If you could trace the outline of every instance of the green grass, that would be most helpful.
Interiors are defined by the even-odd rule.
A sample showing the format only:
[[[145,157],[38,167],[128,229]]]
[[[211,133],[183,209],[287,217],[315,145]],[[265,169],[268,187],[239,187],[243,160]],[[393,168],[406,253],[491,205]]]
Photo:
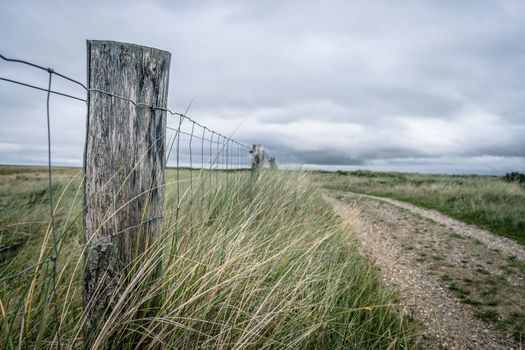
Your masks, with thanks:
[[[307,177],[296,173],[267,172],[254,184],[248,173],[233,174],[193,172],[194,184],[189,186],[189,171],[181,171],[180,193],[183,204],[176,220],[176,189],[174,170],[167,172],[166,209],[164,227],[146,252],[129,267],[130,274],[119,281],[112,312],[103,316],[104,327],[93,336],[95,346],[126,349],[189,348],[224,349],[340,349],[411,348],[414,344],[416,331],[412,322],[400,316],[396,296],[380,287],[377,268],[360,253],[358,242],[322,199]],[[57,294],[51,293],[50,264],[45,264],[16,278],[0,283],[1,312],[0,333],[3,349],[55,347],[58,338],[55,327],[58,323],[62,348],[82,348],[83,326],[81,231],[81,177],[77,169],[56,169],[55,174],[57,231],[60,252],[70,252],[57,259]],[[5,168],[0,171],[2,247],[12,247],[1,252],[0,275],[5,276],[49,256],[51,251],[46,180],[43,169],[24,172],[18,168],[11,172]]]
[[[509,237],[525,245],[525,186],[516,182],[506,182],[502,177],[488,176],[429,175],[401,173],[384,173],[361,171],[354,172],[324,173],[315,175],[315,180],[330,189],[360,193],[391,198],[411,203],[423,207],[437,210],[465,222],[487,229],[496,234]]]

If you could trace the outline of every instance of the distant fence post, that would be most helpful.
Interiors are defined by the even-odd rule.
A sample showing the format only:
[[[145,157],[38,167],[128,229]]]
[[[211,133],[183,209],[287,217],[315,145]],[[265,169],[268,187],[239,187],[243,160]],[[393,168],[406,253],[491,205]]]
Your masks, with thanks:
[[[264,166],[264,158],[265,154],[264,149],[264,145],[256,144],[254,144],[251,152],[252,154],[252,172],[261,172]]]
[[[87,41],[88,112],[84,161],[84,239],[88,247],[85,254],[84,291],[86,348],[90,346],[112,308],[111,299],[119,280],[126,281],[130,263],[137,255],[145,251],[154,234],[162,226],[164,191],[166,112],[149,106],[167,107],[169,69],[171,56],[169,52],[131,44],[109,41]],[[137,105],[116,96],[128,98],[146,105]]]
[[[269,162],[269,166],[271,170],[277,170],[278,168],[276,161],[276,158],[274,157],[270,157],[268,161]]]

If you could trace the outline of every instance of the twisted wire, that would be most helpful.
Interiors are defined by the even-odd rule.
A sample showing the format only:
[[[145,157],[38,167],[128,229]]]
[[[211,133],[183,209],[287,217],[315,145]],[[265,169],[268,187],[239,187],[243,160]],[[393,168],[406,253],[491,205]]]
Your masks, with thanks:
[[[53,263],[52,277],[53,289],[53,295],[56,289],[56,260],[60,257],[67,255],[81,249],[86,249],[90,246],[110,237],[129,231],[149,221],[162,218],[153,218],[93,241],[87,242],[83,245],[59,253],[54,220],[54,203],[52,189],[51,135],[50,100],[50,95],[56,95],[82,102],[88,103],[90,93],[100,93],[116,99],[127,101],[136,107],[144,107],[165,112],[174,117],[179,117],[178,129],[167,127],[168,130],[177,131],[167,153],[166,162],[167,162],[175,142],[177,142],[177,216],[181,208],[179,183],[181,182],[179,173],[180,161],[180,134],[190,136],[190,186],[193,190],[193,157],[192,146],[193,138],[201,139],[201,170],[204,170],[204,141],[209,142],[209,170],[225,169],[227,175],[232,168],[232,162],[240,161],[236,156],[232,159],[232,153],[252,150],[247,145],[210,129],[187,116],[187,112],[179,113],[167,108],[139,102],[127,97],[114,94],[110,92],[95,88],[90,88],[81,82],[57,71],[28,61],[10,58],[0,54],[0,58],[5,61],[29,66],[41,70],[46,71],[49,75],[48,88],[0,76],[0,80],[10,83],[15,84],[47,93],[46,109],[47,113],[48,149],[48,182],[50,202],[51,231],[53,243],[53,254],[37,263],[28,266],[12,274],[0,277],[0,283],[21,276],[46,264]],[[84,98],[61,91],[51,89],[52,76],[59,77],[80,87],[88,93],[88,98]],[[192,123],[191,133],[181,130],[181,126],[184,120]],[[201,183],[201,200],[203,204],[204,196],[204,179]],[[202,128],[202,136],[196,135],[194,131],[196,126]],[[218,172],[215,171],[215,183],[218,184]],[[58,337],[57,346],[60,349],[60,337],[57,330]],[[210,189],[212,184],[212,177],[209,173]],[[205,137],[207,131],[212,134],[209,138]],[[215,156],[213,150],[215,144],[216,150]],[[248,162],[247,157],[241,158]],[[222,147],[220,146],[222,137]],[[240,167],[244,167],[241,162]]]

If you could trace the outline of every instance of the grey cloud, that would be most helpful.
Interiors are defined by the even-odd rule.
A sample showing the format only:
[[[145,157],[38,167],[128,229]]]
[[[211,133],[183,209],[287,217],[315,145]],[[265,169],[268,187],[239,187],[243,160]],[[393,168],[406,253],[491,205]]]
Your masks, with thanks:
[[[226,135],[242,124],[235,136],[248,143],[263,143],[284,162],[325,165],[382,166],[381,162],[397,167],[401,161],[409,166],[457,172],[461,164],[481,172],[485,157],[497,157],[493,170],[510,169],[518,168],[524,156],[525,82],[521,77],[525,67],[525,28],[522,23],[525,7],[522,1],[411,1],[393,4],[389,1],[355,2],[336,0],[307,2],[185,1],[88,1],[72,2],[57,0],[50,4],[34,1],[5,3],[0,14],[0,28],[3,34],[2,53],[11,56],[27,58],[83,80],[85,75],[85,39],[108,39],[132,42],[165,49],[173,53],[170,84],[170,107],[182,111],[195,96],[190,115]],[[0,162],[38,162],[37,149],[46,138],[42,134],[42,96],[0,83],[0,114],[3,125],[0,135],[0,144],[27,145],[9,153],[0,149]],[[53,134],[57,157],[69,163],[81,160],[85,112],[81,104],[54,97],[52,106]],[[25,70],[0,62],[0,76],[16,76],[41,85],[46,85],[46,76],[33,76]],[[56,87],[81,96],[82,90],[57,80]]]

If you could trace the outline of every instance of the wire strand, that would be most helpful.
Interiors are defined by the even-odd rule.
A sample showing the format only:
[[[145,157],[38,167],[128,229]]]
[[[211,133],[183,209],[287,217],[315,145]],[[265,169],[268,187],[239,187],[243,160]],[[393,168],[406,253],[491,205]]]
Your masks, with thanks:
[[[28,61],[17,59],[9,58],[1,54],[0,53],[0,58],[8,62],[23,64],[51,73],[66,80],[74,83],[81,87],[89,93],[96,92],[115,98],[127,101],[137,107],[146,107],[166,112],[173,116],[184,118],[198,126],[204,128],[205,126],[187,116],[187,112],[183,113],[175,112],[168,108],[151,105],[142,102],[138,102],[128,97],[117,95],[110,92],[95,88],[89,88],[84,84],[77,80],[60,73],[51,68],[47,68],[37,64]],[[46,92],[49,90],[47,89],[30,84],[15,80],[3,77],[0,77],[0,80],[16,84]],[[65,93],[57,91],[50,90],[51,93],[84,102],[87,102],[87,99],[82,98]],[[235,141],[247,149],[250,149],[250,147],[238,141]],[[226,137],[223,134],[217,133],[219,136]]]

